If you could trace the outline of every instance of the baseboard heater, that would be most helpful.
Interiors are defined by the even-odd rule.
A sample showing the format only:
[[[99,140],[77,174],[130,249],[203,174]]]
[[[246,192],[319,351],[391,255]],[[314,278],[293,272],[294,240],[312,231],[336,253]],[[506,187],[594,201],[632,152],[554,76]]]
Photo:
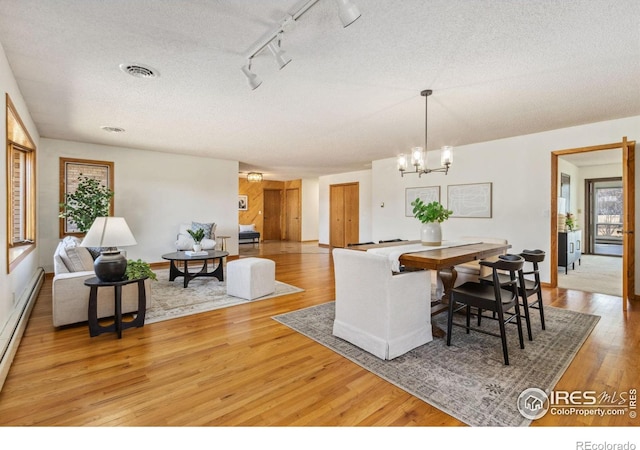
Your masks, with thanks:
[[[5,348],[1,348],[0,361],[0,391],[3,386],[25,330],[32,310],[45,277],[45,273],[42,268],[38,268],[17,304],[15,309],[4,328],[0,334],[0,342],[6,342]]]

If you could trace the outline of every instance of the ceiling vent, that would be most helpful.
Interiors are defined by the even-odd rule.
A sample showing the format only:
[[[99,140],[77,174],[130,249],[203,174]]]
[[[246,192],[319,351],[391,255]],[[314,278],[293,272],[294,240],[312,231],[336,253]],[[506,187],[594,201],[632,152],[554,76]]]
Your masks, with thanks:
[[[147,66],[143,66],[138,64],[128,64],[124,63],[119,66],[122,71],[132,76],[139,78],[155,78],[159,75],[157,71]]]
[[[118,127],[105,126],[101,126],[100,128],[105,131],[111,133],[120,133],[125,132],[125,129]]]

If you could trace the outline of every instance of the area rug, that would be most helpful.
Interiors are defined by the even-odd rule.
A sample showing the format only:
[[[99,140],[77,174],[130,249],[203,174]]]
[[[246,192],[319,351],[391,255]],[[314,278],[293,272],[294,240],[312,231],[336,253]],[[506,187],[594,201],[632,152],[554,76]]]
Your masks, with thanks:
[[[303,291],[302,289],[276,280],[275,293],[251,301],[236,297],[226,295],[226,282],[220,282],[215,278],[196,278],[190,281],[187,288],[183,288],[183,278],[179,277],[173,281],[169,281],[169,269],[154,270],[158,281],[152,281],[151,288],[152,301],[146,312],[145,324],[162,321],[227,307],[254,302]]]
[[[559,267],[558,276],[558,287],[564,288],[604,294],[621,297],[622,295],[622,257],[616,257],[597,255],[582,255],[580,264],[576,262],[574,271],[571,267],[565,275],[565,267]]]
[[[517,398],[527,387],[551,391],[599,320],[599,316],[591,315],[545,306],[546,331],[541,330],[538,311],[532,318],[533,341],[528,341],[525,334],[525,349],[519,349],[516,325],[508,326],[509,367],[504,365],[500,338],[472,331],[469,335],[462,328],[454,327],[451,347],[446,346],[446,338],[436,338],[432,341],[390,361],[384,361],[339,338],[332,336],[335,301],[273,317],[277,321],[314,340],[409,393],[465,423],[472,426],[528,426],[531,421],[520,414],[517,408]],[[446,313],[434,317],[433,323],[446,331]],[[484,320],[481,326],[497,330],[497,321]],[[459,322],[464,321],[464,316],[454,318]]]

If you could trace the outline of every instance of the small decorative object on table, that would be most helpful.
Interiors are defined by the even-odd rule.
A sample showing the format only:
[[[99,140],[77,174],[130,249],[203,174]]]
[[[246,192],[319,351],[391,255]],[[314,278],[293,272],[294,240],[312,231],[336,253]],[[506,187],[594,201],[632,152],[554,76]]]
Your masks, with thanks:
[[[437,246],[441,245],[442,238],[441,223],[449,218],[453,211],[445,209],[443,205],[436,201],[428,203],[424,203],[420,198],[416,198],[412,203],[414,216],[423,223],[421,230],[421,240],[423,245],[428,246]]]
[[[201,242],[203,238],[204,240],[205,234],[204,229],[200,228],[196,230],[188,229],[187,231],[193,239],[194,240],[194,244],[193,248],[194,252],[200,252],[202,249]]]
[[[565,224],[569,231],[573,231],[576,227],[576,224],[574,215],[571,213],[567,213],[566,215]]]

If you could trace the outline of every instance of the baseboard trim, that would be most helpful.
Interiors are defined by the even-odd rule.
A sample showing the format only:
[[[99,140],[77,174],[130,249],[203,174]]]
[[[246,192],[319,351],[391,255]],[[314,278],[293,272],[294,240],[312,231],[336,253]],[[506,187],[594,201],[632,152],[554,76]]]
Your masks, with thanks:
[[[43,268],[38,268],[31,280],[29,286],[25,291],[15,310],[6,325],[2,334],[2,340],[7,339],[7,344],[3,350],[0,359],[0,389],[1,391],[8,374],[12,363],[27,325],[30,315],[39,293],[45,278],[45,273]]]

